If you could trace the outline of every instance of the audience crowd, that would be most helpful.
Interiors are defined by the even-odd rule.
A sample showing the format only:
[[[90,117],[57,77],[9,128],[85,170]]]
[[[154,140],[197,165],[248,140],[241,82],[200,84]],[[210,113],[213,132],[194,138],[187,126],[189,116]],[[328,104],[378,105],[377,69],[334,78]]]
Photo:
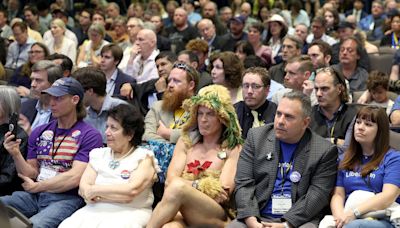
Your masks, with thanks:
[[[213,1],[208,0],[92,1],[3,0],[0,4],[0,203],[13,208],[33,223],[33,227],[174,227],[267,227],[276,228],[299,227],[347,227],[400,227],[400,2],[396,0],[306,0],[235,0]],[[0,226],[9,225],[8,214],[0,210]]]

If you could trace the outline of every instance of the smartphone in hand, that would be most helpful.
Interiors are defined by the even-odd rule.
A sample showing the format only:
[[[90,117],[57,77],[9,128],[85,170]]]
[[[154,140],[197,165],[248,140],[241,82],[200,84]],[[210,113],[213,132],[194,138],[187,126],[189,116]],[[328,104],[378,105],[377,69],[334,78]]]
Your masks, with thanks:
[[[17,133],[18,123],[19,115],[16,113],[12,113],[9,120],[9,130],[15,137],[13,138],[14,142],[17,138]]]

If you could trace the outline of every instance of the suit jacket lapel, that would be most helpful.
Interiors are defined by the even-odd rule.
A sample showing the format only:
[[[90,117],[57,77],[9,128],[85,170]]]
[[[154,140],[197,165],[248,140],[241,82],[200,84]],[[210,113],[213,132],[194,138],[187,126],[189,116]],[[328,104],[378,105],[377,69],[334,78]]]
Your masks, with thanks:
[[[264,153],[265,159],[265,166],[268,170],[268,175],[269,173],[271,180],[270,178],[269,185],[267,191],[267,196],[270,198],[272,196],[272,192],[274,188],[274,184],[276,180],[278,170],[278,166],[280,154],[280,147],[279,142],[280,141],[276,140],[274,131],[270,131],[270,133],[267,137],[267,139],[266,148]],[[271,159],[267,159],[269,153],[271,153]]]

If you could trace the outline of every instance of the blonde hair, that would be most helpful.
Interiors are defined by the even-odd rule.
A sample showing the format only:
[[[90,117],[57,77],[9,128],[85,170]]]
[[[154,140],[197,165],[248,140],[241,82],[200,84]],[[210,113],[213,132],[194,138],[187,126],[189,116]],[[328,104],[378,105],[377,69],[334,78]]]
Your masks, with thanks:
[[[65,32],[66,28],[66,25],[65,24],[61,19],[57,18],[55,19],[53,19],[51,23],[52,24],[53,24],[58,27],[62,28]]]

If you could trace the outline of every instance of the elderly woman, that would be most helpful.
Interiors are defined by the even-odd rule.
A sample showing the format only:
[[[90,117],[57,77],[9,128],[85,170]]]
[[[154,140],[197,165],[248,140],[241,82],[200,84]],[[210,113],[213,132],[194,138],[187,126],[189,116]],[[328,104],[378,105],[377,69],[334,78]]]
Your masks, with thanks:
[[[95,149],[91,151],[89,164],[83,174],[80,183],[79,193],[85,200],[87,205],[65,220],[59,227],[63,228],[76,227],[144,227],[149,219],[152,211],[151,207],[153,202],[152,184],[156,173],[159,169],[155,158],[152,151],[139,147],[144,130],[144,119],[135,107],[125,104],[121,104],[111,109],[108,114],[106,134],[107,142],[108,147]]]
[[[385,209],[395,202],[400,202],[399,194],[400,190],[400,153],[389,147],[389,121],[384,109],[376,107],[364,107],[357,113],[352,134],[350,145],[340,162],[337,182],[331,202],[331,207],[333,215],[333,226],[350,228],[355,227],[392,227],[389,221],[384,219],[370,219],[366,220],[361,218],[372,216],[367,213]]]
[[[49,50],[50,54],[58,53],[59,54],[63,54],[67,56],[75,63],[77,54],[77,48],[76,43],[65,36],[66,27],[64,22],[60,19],[56,18],[58,19],[54,19],[51,23],[50,29],[52,37],[53,38],[44,40],[44,42],[47,46]]]
[[[198,95],[186,100],[183,105],[184,109],[190,113],[190,117],[184,126],[182,136],[178,141],[167,174],[166,188],[162,199],[155,209],[147,227],[152,228],[167,227],[178,227],[195,226],[201,224],[206,224],[221,227],[233,216],[230,205],[230,197],[234,189],[234,178],[242,142],[241,131],[234,108],[229,97],[229,93],[225,87],[218,85],[210,85],[200,90]]]
[[[211,67],[211,74],[213,83],[216,84],[225,86],[228,90],[233,104],[243,100],[241,85],[243,68],[243,65],[238,56],[237,56],[232,52],[221,52],[223,53],[218,53],[210,57]]]
[[[80,46],[79,51],[79,55],[77,61],[77,66],[80,68],[88,66],[99,66],[101,58],[100,53],[101,55],[101,50],[105,45],[109,43],[108,41],[104,40],[106,33],[104,26],[98,23],[93,23],[89,28],[88,32],[89,40],[87,40]]]
[[[46,59],[49,55],[49,51],[45,44],[38,42],[33,44],[32,43],[31,49],[28,53],[28,62],[17,68],[8,83],[10,85],[16,86],[18,94],[22,97],[27,97],[30,93],[31,82],[30,77],[32,70],[31,72],[31,67],[38,61]]]
[[[15,88],[7,86],[0,86],[0,153],[0,196],[7,195],[20,188],[19,178],[17,177],[17,173],[16,169],[15,164],[12,157],[3,146],[4,138],[5,134],[9,131],[9,122],[11,114],[14,113],[19,114],[21,103],[19,96],[16,91]],[[26,133],[18,125],[16,139],[20,141],[19,148],[25,158],[26,153],[28,137]]]

